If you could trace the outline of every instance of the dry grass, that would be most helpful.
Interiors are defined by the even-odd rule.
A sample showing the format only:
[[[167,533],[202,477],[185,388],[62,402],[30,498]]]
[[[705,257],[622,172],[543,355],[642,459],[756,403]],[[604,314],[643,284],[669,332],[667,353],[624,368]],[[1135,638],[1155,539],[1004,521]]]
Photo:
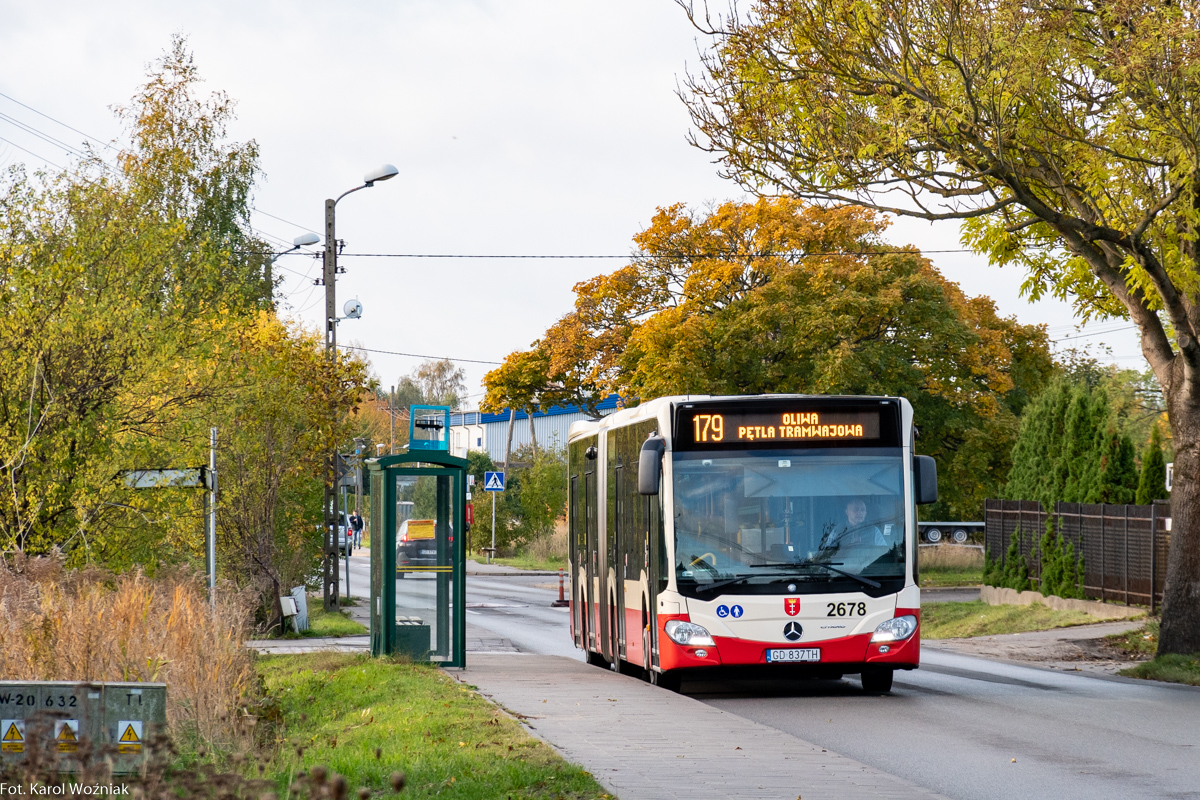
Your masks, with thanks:
[[[974,547],[959,545],[948,544],[919,547],[918,558],[919,571],[962,571],[976,569],[982,570],[985,555],[981,549]]]
[[[531,542],[522,549],[522,554],[534,561],[544,562],[566,560],[568,553],[568,541],[567,524],[565,518],[561,518],[556,521],[553,531],[549,535],[543,536]]]
[[[9,680],[75,680],[165,682],[168,687],[167,723],[177,741],[196,738],[213,745],[229,745],[240,727],[235,718],[244,711],[257,686],[253,656],[243,645],[250,623],[243,597],[220,596],[215,608],[208,603],[206,587],[193,575],[170,573],[151,579],[138,572],[116,576],[97,570],[67,572],[55,558],[27,559],[19,555],[9,562],[0,561],[0,675]]]

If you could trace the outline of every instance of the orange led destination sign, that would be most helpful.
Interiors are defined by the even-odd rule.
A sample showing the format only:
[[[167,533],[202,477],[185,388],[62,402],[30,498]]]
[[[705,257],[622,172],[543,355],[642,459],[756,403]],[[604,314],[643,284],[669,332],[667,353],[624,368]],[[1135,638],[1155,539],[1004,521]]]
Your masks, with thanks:
[[[873,411],[851,412],[826,412],[820,411],[778,412],[732,411],[713,413],[698,410],[691,413],[693,441],[697,444],[744,442],[784,442],[839,441],[863,439],[867,440],[878,439],[880,435],[880,413]]]

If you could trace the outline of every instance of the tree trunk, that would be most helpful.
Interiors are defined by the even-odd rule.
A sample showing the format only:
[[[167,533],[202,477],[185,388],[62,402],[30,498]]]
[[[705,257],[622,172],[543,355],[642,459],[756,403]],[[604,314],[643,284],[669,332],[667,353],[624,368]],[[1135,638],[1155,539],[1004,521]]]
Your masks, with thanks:
[[[532,452],[535,458],[537,454],[537,442],[534,421],[533,411],[528,411],[529,427],[530,431]]]
[[[507,435],[504,460],[503,463],[503,470],[507,475],[508,469],[508,465],[511,449],[515,419],[515,409],[510,407],[510,415],[507,428]]]
[[[1200,507],[1200,405],[1195,387],[1189,386],[1190,380],[1177,369],[1173,390],[1167,392],[1168,410],[1175,452],[1175,468],[1170,502],[1172,526],[1163,601],[1158,655],[1171,654],[1190,654],[1200,652]]]

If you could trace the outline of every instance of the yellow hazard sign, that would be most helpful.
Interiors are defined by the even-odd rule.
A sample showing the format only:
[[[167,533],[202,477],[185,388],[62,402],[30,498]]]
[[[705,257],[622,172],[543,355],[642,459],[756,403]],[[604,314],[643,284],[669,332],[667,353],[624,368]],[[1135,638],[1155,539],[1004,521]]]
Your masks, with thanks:
[[[0,742],[0,752],[11,753],[24,753],[24,743],[25,721],[16,719],[5,719],[0,721]]]
[[[142,721],[129,721],[123,720],[118,722],[118,753],[133,754],[142,753],[143,725]]]
[[[68,753],[78,752],[78,733],[79,725],[78,720],[60,720],[55,722],[55,738],[58,751]]]

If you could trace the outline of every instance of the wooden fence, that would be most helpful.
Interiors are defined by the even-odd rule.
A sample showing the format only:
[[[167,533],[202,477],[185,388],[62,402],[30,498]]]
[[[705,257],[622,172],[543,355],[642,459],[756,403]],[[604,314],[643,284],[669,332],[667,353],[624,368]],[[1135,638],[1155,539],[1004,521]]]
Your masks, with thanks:
[[[986,500],[985,505],[985,550],[992,560],[1002,563],[1009,547],[1012,534],[1017,531],[1021,554],[1027,558],[1031,580],[1039,580],[1041,571],[1039,544],[1048,522],[1084,557],[1084,593],[1088,598],[1150,606],[1152,612],[1161,601],[1169,546],[1170,505],[1162,501],[1151,505],[1130,505],[1057,503],[1050,514],[1038,502],[1017,500]]]

